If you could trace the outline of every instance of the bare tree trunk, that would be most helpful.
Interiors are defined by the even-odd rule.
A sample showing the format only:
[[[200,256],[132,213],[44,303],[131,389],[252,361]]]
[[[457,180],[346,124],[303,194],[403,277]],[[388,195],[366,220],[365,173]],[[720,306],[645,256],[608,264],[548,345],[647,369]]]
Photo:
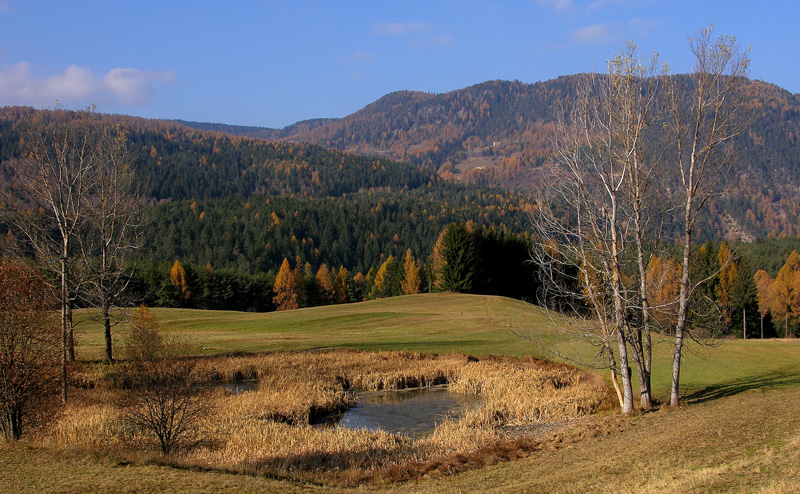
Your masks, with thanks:
[[[74,360],[74,339],[70,319],[71,287],[80,287],[80,281],[75,279],[69,264],[73,255],[76,238],[81,236],[86,223],[87,196],[98,162],[99,151],[96,138],[97,123],[93,116],[93,109],[81,112],[71,112],[60,109],[33,113],[21,125],[23,156],[13,169],[16,174],[3,202],[5,207],[13,211],[11,218],[16,227],[26,236],[39,261],[51,267],[60,279],[62,366],[62,402],[67,400],[68,361]]]
[[[672,380],[670,404],[676,407],[679,403],[679,386],[682,352],[687,330],[687,311],[695,286],[690,285],[690,262],[692,235],[698,216],[725,176],[726,161],[720,159],[716,152],[719,147],[741,133],[748,123],[737,114],[746,99],[735,93],[741,85],[749,66],[749,59],[746,54],[740,51],[734,38],[723,36],[711,40],[713,26],[700,32],[695,39],[690,39],[690,48],[695,59],[695,68],[689,79],[691,90],[685,99],[682,91],[678,90],[676,81],[671,82],[670,103],[674,118],[676,175],[680,182],[684,212],[683,259],[683,271],[681,276],[678,313],[674,347]],[[699,280],[696,284],[702,284],[708,280]],[[689,101],[688,113],[684,108]]]
[[[606,351],[608,354],[609,366],[610,370],[611,378],[618,400],[621,410],[624,406],[625,402],[624,397],[619,384],[617,377],[617,371],[616,373],[617,363],[609,340],[606,343]]]
[[[746,316],[746,308],[743,307],[743,339],[745,340],[747,339],[747,335]]]
[[[130,255],[138,248],[140,236],[141,191],[135,182],[132,170],[128,164],[127,145],[127,130],[120,126],[105,126],[99,134],[102,166],[95,172],[92,186],[89,190],[87,205],[87,219],[92,228],[91,234],[80,238],[81,249],[85,257],[99,260],[87,266],[90,301],[100,310],[104,330],[106,362],[113,363],[112,330],[114,323],[111,311],[118,303],[128,285],[133,269],[127,263]]]
[[[612,212],[611,217],[611,229],[612,277],[615,313],[615,327],[617,334],[621,365],[620,371],[622,379],[623,396],[622,413],[629,413],[634,411],[632,385],[627,346],[627,340],[628,330],[625,312],[625,305],[623,300],[620,261],[617,215],[618,207],[616,193],[612,191],[610,200]]]
[[[683,260],[683,265],[680,285],[679,300],[678,318],[675,331],[675,340],[673,356],[672,381],[671,385],[670,406],[678,406],[679,402],[679,388],[681,364],[684,334],[686,324],[688,304],[690,294],[689,277],[689,269],[691,246],[692,230],[688,228],[684,239]],[[689,195],[686,203],[685,220],[689,223],[692,209],[692,200],[693,196]]]
[[[67,351],[68,335],[67,328],[68,324],[67,315],[67,260],[65,252],[60,260],[61,270],[61,291],[61,336],[62,340],[61,359],[61,396],[62,404],[66,404],[68,383],[67,366],[68,358]]]
[[[110,311],[110,305],[107,300],[104,300],[101,308],[103,321],[105,344],[105,350],[106,360],[109,364],[113,363],[112,342],[111,328]]]
[[[70,297],[68,297],[67,302],[67,344],[68,360],[73,363],[76,359],[75,352],[75,340],[74,331],[75,327],[74,320],[74,306],[73,308],[74,300]]]
[[[652,353],[650,323],[650,317],[646,286],[646,268],[644,262],[644,258],[641,237],[637,234],[637,266],[639,270],[640,283],[639,288],[640,307],[642,320],[636,335],[640,354],[644,358],[639,370],[640,384],[640,406],[644,409],[652,408],[651,375],[651,367]],[[639,226],[634,227],[639,230]]]
[[[620,355],[620,361],[624,364],[620,366],[620,372],[622,379],[622,383],[623,397],[621,407],[621,412],[624,414],[630,413],[634,410],[633,401],[632,383],[631,378],[631,371],[629,365],[627,365],[628,359],[627,345],[624,338],[625,329],[620,323],[615,331],[617,331],[619,341],[618,343]]]

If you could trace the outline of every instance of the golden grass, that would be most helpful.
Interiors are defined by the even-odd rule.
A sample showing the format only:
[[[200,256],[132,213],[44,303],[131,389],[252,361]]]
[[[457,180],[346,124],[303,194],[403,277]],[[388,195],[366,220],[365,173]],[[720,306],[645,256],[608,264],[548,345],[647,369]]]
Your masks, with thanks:
[[[195,361],[194,373],[199,381],[207,383],[231,382],[244,379],[259,379],[258,390],[232,395],[230,390],[216,388],[205,393],[212,411],[186,443],[195,443],[168,460],[174,464],[242,473],[261,474],[305,480],[351,484],[371,479],[378,482],[424,474],[449,457],[475,455],[509,441],[505,428],[543,423],[564,423],[588,415],[600,407],[608,397],[607,385],[598,377],[572,368],[533,360],[491,358],[482,360],[454,354],[441,356],[399,352],[324,351],[320,352],[278,352],[251,356],[205,358]],[[481,404],[457,420],[446,420],[429,435],[416,440],[401,434],[336,427],[313,427],[308,424],[316,416],[343,410],[353,404],[353,390],[392,390],[435,385],[448,382],[453,392],[482,396]],[[47,431],[42,432],[40,440],[44,444],[102,450],[113,455],[144,448],[154,457],[152,441],[126,427],[115,404],[124,391],[114,387],[122,382],[118,374],[90,364],[78,377],[86,387]]]

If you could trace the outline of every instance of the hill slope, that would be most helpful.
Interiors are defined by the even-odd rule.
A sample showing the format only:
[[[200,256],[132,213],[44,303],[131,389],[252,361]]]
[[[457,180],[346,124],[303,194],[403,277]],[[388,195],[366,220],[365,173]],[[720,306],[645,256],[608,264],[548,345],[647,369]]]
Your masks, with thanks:
[[[248,129],[247,134],[271,139],[314,143],[325,147],[406,161],[435,168],[442,177],[456,178],[473,183],[489,183],[516,187],[535,186],[538,167],[552,154],[551,143],[555,110],[562,102],[569,101],[587,75],[579,74],[533,84],[503,81],[491,81],[442,94],[402,91],[390,94],[345,118],[302,122],[281,130],[268,129],[258,132]],[[702,236],[750,239],[763,236],[797,236],[800,211],[800,96],[767,83],[749,80],[746,118],[752,120],[748,131],[735,141],[737,158],[731,170],[731,191],[711,204],[711,217],[702,232]]]
[[[211,130],[195,130],[173,122],[114,115],[94,115],[97,121],[103,123],[124,123],[128,129],[128,144],[129,158],[138,177],[145,186],[145,196],[155,201],[176,201],[190,199],[208,199],[232,196],[247,197],[254,195],[296,195],[322,197],[337,196],[365,189],[385,187],[415,189],[437,179],[433,171],[423,166],[326,149],[320,146],[306,143],[275,142],[229,135]],[[5,168],[5,180],[13,179],[13,161],[19,154],[18,125],[23,118],[36,110],[22,107],[0,107],[0,160]]]

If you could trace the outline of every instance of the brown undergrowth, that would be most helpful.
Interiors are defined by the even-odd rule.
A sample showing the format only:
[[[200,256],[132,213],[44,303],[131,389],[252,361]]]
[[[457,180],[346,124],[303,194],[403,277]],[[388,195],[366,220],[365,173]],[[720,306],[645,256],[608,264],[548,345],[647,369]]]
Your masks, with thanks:
[[[460,355],[426,355],[404,352],[364,352],[341,350],[317,352],[279,352],[256,355],[196,359],[193,376],[207,385],[206,398],[212,410],[185,440],[182,448],[168,458],[159,459],[177,466],[227,471],[341,485],[403,481],[427,475],[444,475],[479,467],[556,445],[565,437],[603,434],[587,417],[608,404],[608,386],[600,377],[570,367],[531,359],[491,358],[477,359]],[[39,433],[39,440],[48,445],[85,449],[121,458],[157,459],[152,439],[126,425],[117,404],[125,392],[124,366],[112,367],[87,366],[75,375],[82,388],[60,417]],[[447,383],[453,392],[481,396],[480,403],[457,419],[447,419],[427,435],[417,439],[384,431],[354,430],[342,427],[314,427],[309,424],[315,417],[343,410],[354,404],[354,390],[375,391],[434,386]],[[238,382],[258,379],[256,390],[237,394],[213,384]]]

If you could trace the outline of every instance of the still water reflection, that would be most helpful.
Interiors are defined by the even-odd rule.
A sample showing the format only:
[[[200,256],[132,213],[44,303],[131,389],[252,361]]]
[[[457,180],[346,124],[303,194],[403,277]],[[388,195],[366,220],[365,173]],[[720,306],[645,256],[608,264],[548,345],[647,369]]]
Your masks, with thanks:
[[[365,428],[371,430],[382,429],[392,433],[403,433],[413,437],[419,437],[430,432],[447,417],[458,418],[468,409],[477,405],[479,398],[450,392],[446,385],[427,388],[419,388],[395,391],[357,392],[357,405],[340,414],[324,417],[317,421],[312,425],[325,426],[337,425],[350,428]]]
[[[466,395],[450,392],[447,385],[392,391],[356,391],[356,405],[341,413],[312,419],[312,425],[323,427],[339,426],[356,429],[363,428],[370,430],[382,429],[391,433],[401,433],[417,438],[430,432],[447,417],[456,419],[462,417],[464,412],[478,405],[480,399],[472,395]],[[227,389],[234,395],[259,389],[259,380],[251,380],[217,385],[220,388]]]

